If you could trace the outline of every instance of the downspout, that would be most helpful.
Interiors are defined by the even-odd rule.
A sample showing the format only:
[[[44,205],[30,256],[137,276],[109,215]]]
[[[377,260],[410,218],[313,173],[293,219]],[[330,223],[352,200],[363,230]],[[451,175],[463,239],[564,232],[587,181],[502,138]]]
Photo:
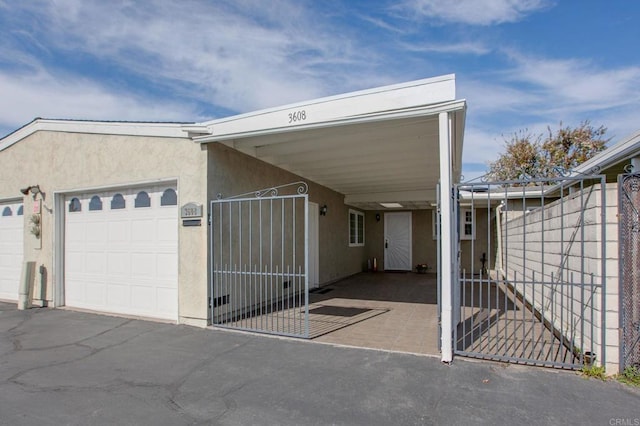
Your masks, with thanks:
[[[502,210],[504,206],[504,202],[501,202],[499,206],[496,209],[496,224],[497,236],[496,265],[496,269],[503,277],[505,276],[503,268],[503,261],[502,238],[502,226],[501,228],[502,220]]]

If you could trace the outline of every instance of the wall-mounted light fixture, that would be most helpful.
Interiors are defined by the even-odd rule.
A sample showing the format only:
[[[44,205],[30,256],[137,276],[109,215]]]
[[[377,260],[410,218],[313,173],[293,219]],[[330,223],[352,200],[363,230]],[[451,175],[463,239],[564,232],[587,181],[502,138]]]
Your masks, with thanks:
[[[32,195],[35,200],[36,195],[42,193],[39,187],[39,185],[33,185],[31,186],[30,186],[20,190],[20,192],[24,195],[28,195],[30,191]]]
[[[381,220],[381,216],[380,213],[376,213],[375,217],[376,221],[380,222],[379,221]]]
[[[320,207],[320,215],[322,216],[326,216],[328,209],[327,205],[326,204]]]

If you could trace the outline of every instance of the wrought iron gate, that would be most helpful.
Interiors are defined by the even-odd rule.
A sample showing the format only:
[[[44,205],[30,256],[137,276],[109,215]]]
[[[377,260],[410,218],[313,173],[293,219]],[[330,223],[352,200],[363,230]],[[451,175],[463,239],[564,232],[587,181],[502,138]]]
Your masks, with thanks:
[[[309,338],[308,286],[308,256],[307,252],[308,236],[308,185],[302,181],[211,201],[211,308],[212,322],[217,326],[265,333]],[[294,194],[283,195],[288,190]]]
[[[619,201],[618,205],[619,211],[619,272],[620,286],[619,291],[621,339],[620,364],[620,370],[632,366],[640,367],[640,212],[640,173],[620,174],[618,178]]]
[[[555,179],[529,179],[525,181],[471,182],[455,186],[459,199],[455,209],[458,226],[458,281],[454,288],[454,352],[460,355],[512,362],[568,368],[580,368],[595,361],[605,363],[605,316],[602,311],[605,296],[606,256],[605,177],[600,175],[568,176]]]

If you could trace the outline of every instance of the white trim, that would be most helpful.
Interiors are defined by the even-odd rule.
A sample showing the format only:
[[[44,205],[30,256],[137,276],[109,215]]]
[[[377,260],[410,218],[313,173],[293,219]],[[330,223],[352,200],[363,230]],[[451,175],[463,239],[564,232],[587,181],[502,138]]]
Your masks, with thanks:
[[[466,101],[463,99],[432,105],[397,111],[371,113],[361,116],[331,119],[309,124],[284,127],[259,128],[254,130],[233,132],[216,135],[212,134],[210,135],[193,137],[193,141],[200,143],[223,142],[238,139],[284,133],[328,128],[347,125],[370,123],[379,121],[436,115],[442,112],[455,112],[459,111],[464,112],[466,108]]]
[[[24,201],[24,197],[17,197],[1,198],[0,196],[0,203],[7,203],[22,202]]]
[[[455,83],[455,74],[448,74],[440,76],[389,85],[325,97],[285,105],[251,112],[223,118],[197,123],[195,128],[199,130],[197,126],[211,126],[262,115],[321,104],[362,97],[391,92],[423,86],[453,81]],[[455,99],[455,84],[453,86],[454,92],[449,94],[452,100]]]
[[[63,189],[54,191],[54,195],[59,194],[69,195],[100,191],[109,191],[127,188],[133,188],[144,187],[152,185],[159,185],[173,183],[178,184],[178,177],[167,177],[169,178],[164,178],[122,183],[78,188],[68,189]],[[177,191],[179,195],[178,189]]]
[[[452,292],[454,283],[453,276],[453,243],[455,231],[452,225],[453,206],[451,197],[452,179],[450,123],[449,113],[439,113],[439,147],[440,169],[440,184],[442,189],[441,202],[441,230],[448,230],[446,235],[440,239],[441,247],[441,279],[441,361],[446,362],[451,362],[453,358],[453,335],[452,314],[453,296]]]
[[[60,192],[53,192],[54,202],[53,212],[54,216],[52,243],[53,251],[53,269],[52,273],[53,287],[53,293],[52,298],[54,307],[64,306],[64,258],[65,248],[64,244],[65,226],[65,194]]]
[[[365,245],[365,216],[363,212],[358,210],[353,209],[349,209],[348,222],[348,247],[361,247]],[[362,242],[358,242],[354,243],[351,242],[351,216],[352,214],[356,215],[356,231],[355,235],[357,240],[359,235],[358,230],[358,224],[357,217],[362,216]]]
[[[0,140],[0,152],[36,132],[43,131],[94,134],[122,135],[155,137],[188,138],[188,136],[183,129],[184,124],[174,123],[112,122],[88,121],[58,120],[44,119],[35,119],[35,120],[1,139]]]

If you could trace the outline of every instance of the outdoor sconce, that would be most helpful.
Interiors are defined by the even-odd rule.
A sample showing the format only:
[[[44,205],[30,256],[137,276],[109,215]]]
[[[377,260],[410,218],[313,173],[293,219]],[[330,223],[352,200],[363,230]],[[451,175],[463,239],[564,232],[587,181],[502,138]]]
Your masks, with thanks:
[[[380,213],[376,213],[375,217],[376,221],[380,222],[379,221],[381,220],[381,216]]]
[[[328,208],[326,204],[320,207],[320,215],[322,216],[326,216]]]
[[[35,200],[36,195],[41,193],[41,191],[39,187],[39,185],[33,185],[26,188],[20,190],[20,191],[23,195],[27,195],[30,191],[33,196],[34,200]]]

